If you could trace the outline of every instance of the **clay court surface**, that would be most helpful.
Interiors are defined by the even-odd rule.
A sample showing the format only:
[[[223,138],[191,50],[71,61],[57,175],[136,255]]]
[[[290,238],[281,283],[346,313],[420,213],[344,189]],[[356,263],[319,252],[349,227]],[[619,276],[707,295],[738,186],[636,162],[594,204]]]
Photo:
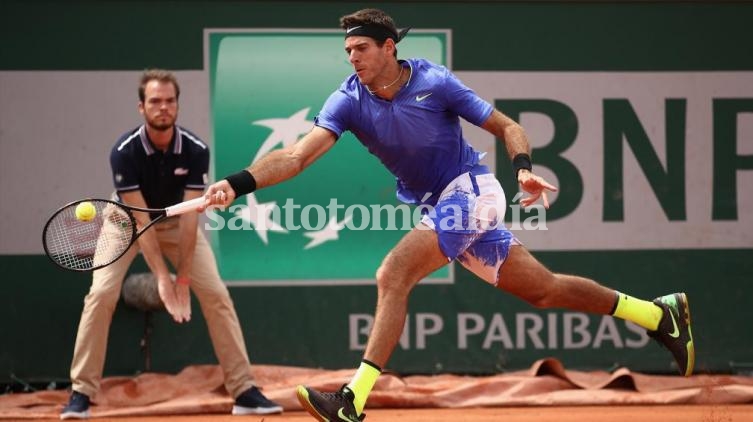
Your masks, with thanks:
[[[447,422],[451,421],[498,422],[570,422],[593,421],[616,422],[644,422],[648,421],[675,422],[732,422],[753,421],[753,405],[670,405],[648,406],[563,406],[480,408],[452,409],[374,409],[367,411],[367,422],[381,422],[402,420],[416,422]],[[156,416],[97,418],[93,421],[134,422],[223,422],[258,421],[275,422],[289,421],[294,422],[315,421],[307,413],[295,411],[273,416],[237,416],[210,414],[187,416]],[[35,420],[59,420],[56,418],[45,418]]]
[[[478,377],[447,374],[402,376],[390,373],[382,374],[372,392],[365,412],[368,422],[403,420],[421,422],[467,421],[542,422],[596,421],[613,422],[677,421],[688,422],[724,422],[753,421],[753,376],[701,374],[690,376],[641,374],[622,367],[614,372],[566,370],[555,358],[539,360],[528,370]],[[285,411],[282,415],[256,416],[230,416],[233,401],[224,389],[222,372],[217,365],[189,366],[177,374],[145,373],[137,376],[105,378],[91,408],[94,421],[141,422],[164,421],[184,422],[295,421],[315,421],[302,410],[295,393],[296,385],[304,384],[323,391],[334,391],[349,380],[353,369],[337,370],[255,365],[252,372],[266,396],[282,405]],[[56,420],[70,393],[64,389],[0,395],[0,420]]]

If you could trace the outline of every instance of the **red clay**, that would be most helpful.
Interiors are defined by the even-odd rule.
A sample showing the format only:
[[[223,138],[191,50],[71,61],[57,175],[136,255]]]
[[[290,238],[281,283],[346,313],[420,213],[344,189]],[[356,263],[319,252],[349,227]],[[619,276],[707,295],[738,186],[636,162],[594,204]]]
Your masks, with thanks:
[[[748,405],[686,405],[632,406],[522,407],[448,409],[367,409],[367,422],[382,422],[402,420],[413,422],[447,422],[451,421],[494,422],[571,422],[594,421],[625,422],[753,422],[753,404]],[[307,414],[300,412],[286,412],[282,415],[266,416],[247,416],[241,417],[228,415],[206,414],[190,416],[167,416],[96,418],[92,421],[133,422],[272,422],[311,422],[315,420]],[[57,418],[35,420],[55,421]]]

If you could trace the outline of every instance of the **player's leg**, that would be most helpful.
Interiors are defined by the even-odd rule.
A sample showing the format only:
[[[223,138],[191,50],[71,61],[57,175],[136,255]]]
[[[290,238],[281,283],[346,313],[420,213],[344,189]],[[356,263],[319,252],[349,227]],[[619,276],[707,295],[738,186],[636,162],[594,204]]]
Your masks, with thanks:
[[[677,362],[680,372],[686,376],[691,374],[694,366],[694,351],[687,298],[684,293],[676,293],[658,298],[652,302],[639,299],[603,286],[591,279],[573,275],[553,273],[537,260],[522,246],[511,246],[506,262],[500,267],[497,287],[514,295],[539,308],[562,308],[572,310],[613,316],[628,320],[646,329],[648,333],[671,351]]]
[[[362,363],[352,380],[337,393],[322,393],[310,388],[299,386],[297,392],[299,401],[310,414],[320,420],[346,420],[357,421],[363,419],[362,411],[367,398],[379,375],[398,342],[404,326],[407,310],[408,297],[413,287],[422,279],[449,262],[447,258],[439,248],[436,233],[425,226],[421,225],[405,235],[401,240],[386,256],[376,274],[378,293],[377,305],[374,323],[371,331]]]
[[[448,259],[439,248],[436,233],[425,226],[419,225],[406,235],[385,257],[376,274],[378,294],[375,320],[363,358],[383,367],[387,362],[402,333],[407,311],[408,297],[414,286],[422,279],[448,263]]]
[[[498,225],[495,229],[487,230],[456,258],[460,263],[486,281],[540,308],[562,308],[600,314],[610,314],[633,322],[647,329],[649,335],[655,338],[673,353],[682,374],[691,375],[694,364],[694,352],[687,299],[684,293],[676,293],[658,298],[651,302],[634,298],[601,285],[590,279],[573,275],[552,273],[529,253],[504,226]],[[482,175],[475,178],[478,195],[473,208],[473,216],[483,222],[485,216],[498,215],[496,222],[504,221],[505,195],[498,181],[490,175]]]
[[[486,183],[493,184],[502,192],[498,182],[490,175],[479,176],[480,180],[466,172],[453,180],[443,191],[436,205],[427,211],[418,227],[406,235],[385,258],[377,273],[378,299],[374,325],[371,331],[362,363],[350,383],[337,393],[320,393],[310,388],[298,387],[299,402],[314,416],[320,420],[343,419],[356,421],[363,417],[361,413],[367,397],[398,341],[404,327],[409,293],[416,283],[460,254],[483,233],[477,229],[480,223],[475,211],[477,198],[482,192],[481,186]],[[504,197],[499,204],[496,198],[487,198],[482,207],[486,212],[478,213],[493,220],[502,219],[504,215]],[[344,415],[336,414],[342,409],[347,409]]]
[[[497,287],[518,297],[538,308],[559,308],[599,314],[610,314],[615,306],[617,295],[615,291],[605,287],[587,278],[571,275],[553,273],[531,255],[527,249],[521,245],[511,246],[507,259],[500,269]],[[661,309],[649,302],[643,302],[647,312],[637,312],[639,320],[633,322],[650,329],[655,329],[661,316]]]

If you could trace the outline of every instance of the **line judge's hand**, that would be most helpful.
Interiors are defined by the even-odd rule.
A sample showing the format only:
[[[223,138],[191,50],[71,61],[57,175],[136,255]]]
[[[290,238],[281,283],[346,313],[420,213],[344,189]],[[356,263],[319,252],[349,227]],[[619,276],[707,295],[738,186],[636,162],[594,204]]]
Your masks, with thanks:
[[[173,281],[169,276],[162,276],[164,277],[157,276],[157,284],[159,296],[165,306],[166,309],[175,322],[180,323],[184,321],[182,310],[177,299]]]
[[[233,202],[236,196],[235,192],[230,185],[227,180],[223,179],[209,186],[204,195],[204,204],[199,207],[197,211],[202,212],[208,208],[213,207],[227,207]]]
[[[521,187],[529,196],[525,197],[520,200],[520,204],[527,207],[535,203],[540,198],[542,199],[544,207],[548,209],[549,207],[549,203],[547,195],[547,191],[556,192],[557,188],[541,177],[526,169],[521,169],[518,173],[518,182]]]
[[[189,322],[191,318],[191,305],[190,292],[189,285],[180,283],[176,281],[175,286],[175,295],[179,313],[182,320],[186,322]]]

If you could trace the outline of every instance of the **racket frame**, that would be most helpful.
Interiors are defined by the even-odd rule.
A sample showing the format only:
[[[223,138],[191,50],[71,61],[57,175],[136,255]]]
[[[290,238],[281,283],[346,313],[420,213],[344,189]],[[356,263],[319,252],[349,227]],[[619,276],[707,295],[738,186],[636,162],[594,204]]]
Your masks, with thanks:
[[[204,203],[204,197],[198,197],[193,199],[179,203],[163,209],[157,209],[132,206],[108,199],[96,198],[86,198],[77,200],[64,205],[57,209],[46,222],[42,234],[43,247],[46,254],[50,260],[58,266],[64,269],[77,272],[88,272],[103,268],[119,260],[130,248],[144,232],[157,223],[168,217],[180,215],[194,210],[200,205]],[[125,213],[131,221],[131,237],[128,246],[119,254],[114,258],[105,263],[89,268],[73,268],[62,264],[52,256],[47,244],[47,232],[50,225],[59,214],[70,208],[74,207],[83,202],[92,202],[92,201],[109,203],[125,211]],[[141,229],[137,230],[137,221],[133,214],[134,211],[151,214],[158,213],[159,215],[146,224]]]

